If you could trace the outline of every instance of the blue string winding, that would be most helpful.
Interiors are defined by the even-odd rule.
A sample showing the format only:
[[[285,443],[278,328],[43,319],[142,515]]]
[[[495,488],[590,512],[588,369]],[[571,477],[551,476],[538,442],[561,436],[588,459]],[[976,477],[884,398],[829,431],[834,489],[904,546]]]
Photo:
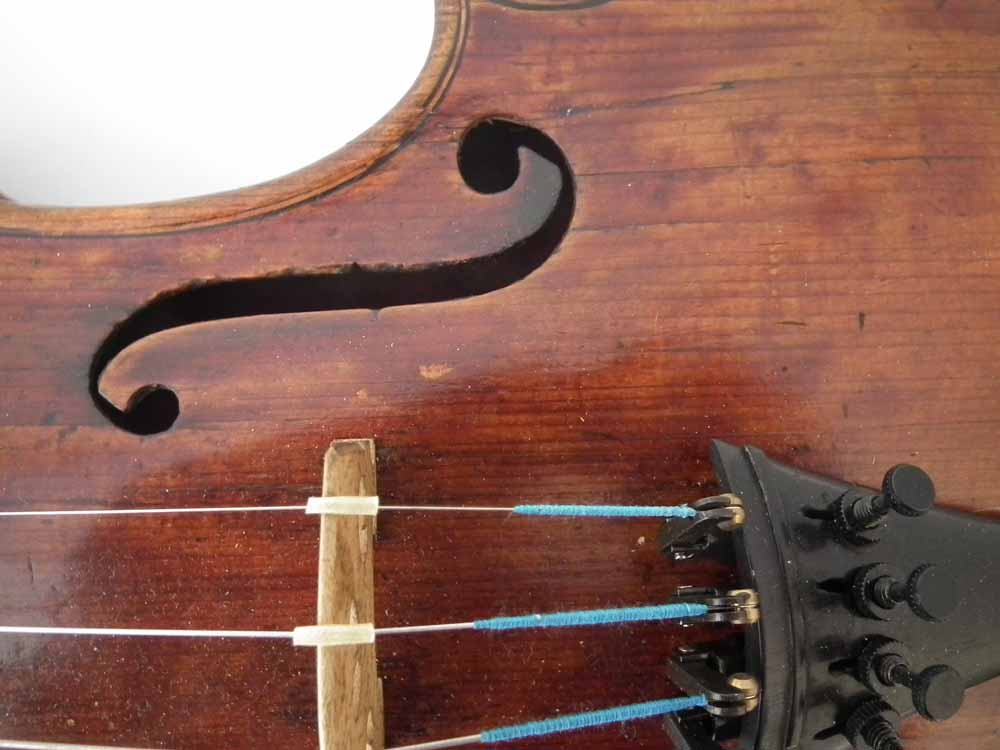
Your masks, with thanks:
[[[570,627],[681,619],[703,616],[709,611],[705,604],[677,603],[672,604],[612,609],[604,609],[544,614],[533,614],[518,616],[498,617],[474,621],[473,626],[477,630],[499,631],[520,629]]]
[[[598,726],[635,720],[678,712],[707,705],[707,696],[703,694],[694,696],[648,702],[608,709],[582,713],[488,730],[481,733],[480,738],[482,743],[501,743],[515,740],[583,729]]]
[[[599,517],[603,518],[626,517],[683,518],[693,518],[697,516],[697,511],[688,506],[641,506],[619,505],[584,505],[562,504],[531,504],[514,506],[512,513],[530,516],[554,516]]]

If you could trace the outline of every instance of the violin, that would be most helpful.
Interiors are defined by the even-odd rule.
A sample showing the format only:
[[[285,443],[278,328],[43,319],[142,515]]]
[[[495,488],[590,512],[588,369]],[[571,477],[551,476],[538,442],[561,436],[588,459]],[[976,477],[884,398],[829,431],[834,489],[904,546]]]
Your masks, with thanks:
[[[134,206],[61,209],[0,200],[0,582],[0,748],[337,749],[588,746],[698,750],[932,750],[997,747],[1000,655],[996,614],[1000,317],[1000,171],[996,161],[1000,11],[988,2],[676,3],[637,0],[437,0],[435,38],[425,68],[397,107],[361,137],[314,165],[267,183],[203,198]]]

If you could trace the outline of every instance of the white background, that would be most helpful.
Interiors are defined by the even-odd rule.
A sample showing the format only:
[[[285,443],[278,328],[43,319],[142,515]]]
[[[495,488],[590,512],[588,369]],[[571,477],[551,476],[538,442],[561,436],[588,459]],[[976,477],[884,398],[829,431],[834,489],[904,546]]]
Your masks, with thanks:
[[[281,176],[316,161],[355,137],[389,111],[416,78],[429,51],[433,29],[433,0],[285,0],[267,3],[175,0],[167,3],[109,0],[34,1],[0,3],[0,193],[21,203],[59,205],[109,205],[171,199],[232,189]]]

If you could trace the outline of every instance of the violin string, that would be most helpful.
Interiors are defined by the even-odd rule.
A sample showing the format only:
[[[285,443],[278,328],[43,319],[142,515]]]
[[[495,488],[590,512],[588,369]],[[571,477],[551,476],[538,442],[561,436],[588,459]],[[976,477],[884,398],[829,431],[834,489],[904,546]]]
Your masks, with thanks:
[[[288,506],[248,506],[226,507],[203,507],[152,508],[146,509],[135,508],[129,509],[98,509],[64,510],[19,511],[0,511],[0,517],[44,517],[144,515],[198,513],[203,514],[243,512],[255,512],[306,511],[306,505],[290,505]]]
[[[90,743],[84,744],[78,744],[34,741],[14,740],[8,740],[0,739],[0,750],[154,750],[149,748],[144,749],[136,748],[130,748],[119,746],[111,746],[95,745]]]
[[[710,610],[706,605],[698,603],[671,603],[671,604],[497,617],[466,622],[375,628],[368,627],[368,637],[462,630],[495,631],[548,628],[563,628],[688,619],[704,616]],[[348,631],[361,629],[367,626],[329,626],[329,633],[324,633],[324,626],[309,626],[298,630],[318,633],[319,640],[298,640],[296,631],[153,629],[137,628],[80,628],[37,626],[0,626],[0,634],[97,637],[102,636],[257,639],[290,639],[303,645],[331,646],[357,643]]]
[[[57,636],[61,635],[70,636],[99,637],[104,636],[127,637],[157,637],[202,638],[265,639],[292,639],[294,631],[229,630],[144,629],[140,628],[81,628],[38,626],[0,626],[0,634],[38,635]]]
[[[705,694],[677,698],[660,700],[568,715],[487,730],[477,734],[396,747],[391,750],[439,750],[481,743],[493,744],[544,736],[677,713],[696,708],[703,708],[709,703]]]
[[[506,507],[487,506],[379,505],[378,511],[425,512],[445,512],[504,513],[517,515],[543,517],[656,518],[692,518],[698,513],[687,505],[665,506],[552,504],[520,504]],[[111,516],[181,514],[205,514],[294,511],[304,512],[309,509],[309,505],[283,505],[277,506],[182,507],[164,508],[38,510],[22,511],[0,511],[0,518],[39,517]]]
[[[475,734],[396,747],[391,750],[440,750],[482,743],[497,744],[521,739],[525,739],[650,718],[704,707],[709,703],[706,694],[688,696],[654,701],[574,714],[491,729]],[[0,748],[7,750],[139,750],[119,747],[7,740],[0,740]]]
[[[479,744],[483,741],[481,733],[472,735],[467,735],[443,740],[431,741],[392,748],[391,750],[446,750],[450,748],[465,746],[473,744]]]

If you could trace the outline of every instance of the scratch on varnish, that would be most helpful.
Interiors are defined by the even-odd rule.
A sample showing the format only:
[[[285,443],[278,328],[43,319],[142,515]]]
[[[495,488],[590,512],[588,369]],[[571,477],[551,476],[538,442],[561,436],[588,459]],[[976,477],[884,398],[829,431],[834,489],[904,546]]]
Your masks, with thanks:
[[[454,368],[448,365],[441,363],[434,363],[436,364],[422,365],[419,366],[419,374],[426,380],[437,380],[453,372]]]

